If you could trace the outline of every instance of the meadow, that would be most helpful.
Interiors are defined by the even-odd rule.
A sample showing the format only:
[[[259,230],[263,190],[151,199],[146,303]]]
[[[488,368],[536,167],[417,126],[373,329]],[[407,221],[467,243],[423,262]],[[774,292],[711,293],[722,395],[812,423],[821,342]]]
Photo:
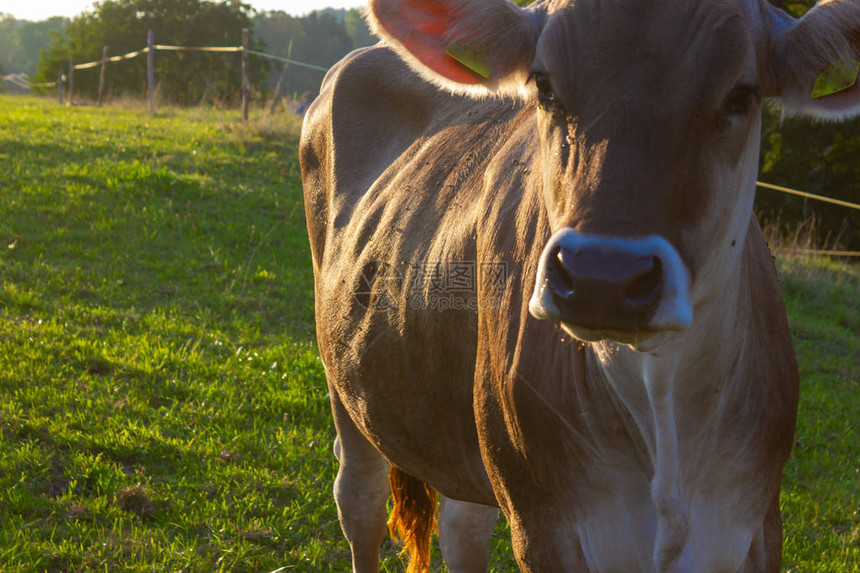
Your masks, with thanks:
[[[207,108],[161,110],[153,118],[140,108],[61,107],[46,99],[1,96],[0,101],[0,571],[348,571],[349,557],[330,491],[336,471],[324,373],[314,341],[313,289],[297,155],[298,118],[255,114],[246,125],[235,112]],[[778,261],[803,381],[796,444],[784,476],[782,506],[785,522],[784,571],[802,573],[860,572],[860,268],[824,259],[781,257]],[[498,524],[491,570],[515,571],[503,523]],[[386,540],[382,554],[384,571],[403,570],[396,547]]]

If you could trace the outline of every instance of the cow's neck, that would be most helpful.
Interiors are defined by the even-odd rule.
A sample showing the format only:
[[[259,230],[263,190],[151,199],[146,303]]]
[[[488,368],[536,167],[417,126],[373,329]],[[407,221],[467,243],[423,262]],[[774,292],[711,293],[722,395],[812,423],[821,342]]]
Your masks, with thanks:
[[[638,352],[626,346],[606,343],[593,346],[595,363],[631,414],[640,432],[654,471],[651,483],[652,498],[658,519],[655,557],[657,570],[672,570],[671,562],[682,561],[688,525],[690,491],[696,485],[683,482],[689,477],[681,475],[681,467],[689,467],[691,459],[683,462],[686,452],[700,451],[713,439],[724,385],[737,377],[742,365],[744,340],[748,329],[743,266],[745,260],[742,256],[733,272],[724,274],[713,295],[702,300],[695,307],[694,324],[688,331],[671,337],[651,352]]]
[[[686,402],[695,398],[694,408],[703,409],[716,404],[720,397],[720,389],[738,369],[750,318],[744,311],[748,305],[743,268],[746,259],[742,256],[731,272],[723,274],[707,296],[696,302],[694,309],[694,323],[691,328],[681,333],[670,335],[659,347],[647,352],[639,352],[625,345],[606,342],[593,345],[595,364],[633,416],[647,442],[650,456],[656,460],[658,439],[656,427],[668,417],[674,419],[672,403],[684,403],[685,412],[689,412]]]

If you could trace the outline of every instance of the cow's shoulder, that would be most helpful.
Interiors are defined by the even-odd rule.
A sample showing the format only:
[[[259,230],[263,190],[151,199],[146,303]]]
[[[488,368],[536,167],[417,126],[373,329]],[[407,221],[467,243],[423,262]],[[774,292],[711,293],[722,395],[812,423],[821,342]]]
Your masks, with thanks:
[[[415,140],[438,115],[454,105],[452,96],[427,83],[413,71],[389,48],[379,45],[357,50],[349,54],[329,71],[323,83],[320,95],[310,109],[306,122],[309,130],[326,139],[327,148],[334,153],[332,169],[336,184],[348,181],[353,185],[374,177]]]
[[[401,203],[404,211],[433,213],[433,217],[423,219],[425,229],[419,235],[425,238],[437,235],[445,223],[438,218],[454,217],[458,227],[469,227],[461,208],[455,212],[449,210],[449,205],[475,205],[489,167],[527,115],[518,101],[499,98],[473,98],[449,93],[421,78],[389,48],[381,45],[352,52],[331,69],[324,81],[320,95],[308,111],[303,128],[301,152],[306,204],[312,246],[317,260],[321,260],[322,246],[330,226],[340,228],[355,220],[373,219],[371,210],[378,208],[392,214]],[[501,170],[524,169],[519,163],[521,152]],[[409,213],[397,213],[399,218],[409,217]]]
[[[326,224],[335,209],[333,202],[349,210],[396,159],[418,139],[439,116],[454,108],[452,96],[427,83],[414,72],[389,48],[378,45],[351,52],[329,70],[323,82],[320,94],[308,110],[303,125],[300,152],[305,199],[312,248],[316,257],[321,256]]]
[[[487,98],[475,99],[447,92],[422,78],[390,48],[380,45],[357,50],[349,54],[329,71],[323,83],[320,95],[311,108],[305,121],[306,131],[325,136],[328,147],[333,153],[333,175],[352,184],[374,178],[418,139],[430,140],[441,145],[470,149],[472,141],[463,141],[452,128],[462,127],[471,129],[508,122],[518,106],[510,100]]]

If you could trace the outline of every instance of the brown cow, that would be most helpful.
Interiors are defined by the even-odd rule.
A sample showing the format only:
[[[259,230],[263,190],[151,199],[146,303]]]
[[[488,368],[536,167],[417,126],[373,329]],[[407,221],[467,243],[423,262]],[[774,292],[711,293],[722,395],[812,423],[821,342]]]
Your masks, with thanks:
[[[778,495],[782,468],[792,446],[798,394],[797,370],[771,255],[752,212],[763,97],[779,100],[787,110],[837,118],[860,112],[860,90],[843,64],[821,97],[810,96],[818,79],[832,64],[858,57],[852,44],[860,35],[860,1],[824,1],[799,21],[759,0],[550,0],[522,9],[505,0],[372,0],[369,21],[387,45],[353,52],[331,70],[303,125],[301,155],[307,219],[314,264],[318,342],[330,389],[340,468],[333,490],[356,572],[375,571],[385,528],[389,473],[395,497],[392,524],[413,551],[412,569],[426,569],[436,490],[443,495],[439,526],[441,551],[451,571],[486,570],[489,540],[500,506],[511,525],[515,557],[523,571],[723,573],[779,571],[782,541]]]

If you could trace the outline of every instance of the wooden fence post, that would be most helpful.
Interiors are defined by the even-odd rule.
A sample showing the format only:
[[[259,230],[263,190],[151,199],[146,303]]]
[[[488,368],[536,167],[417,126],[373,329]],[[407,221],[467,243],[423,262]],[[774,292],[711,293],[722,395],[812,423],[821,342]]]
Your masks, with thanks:
[[[250,84],[249,51],[249,29],[245,28],[242,34],[243,49],[242,52],[242,101],[243,119],[247,121],[249,114]]]
[[[68,67],[68,91],[69,89],[68,105],[71,106],[73,105],[74,91],[74,62],[70,57]]]
[[[106,69],[108,61],[108,45],[103,46],[103,50],[101,66],[99,79],[98,100],[98,105],[101,106],[103,105],[105,97],[105,77]]]
[[[63,73],[61,69],[58,73],[57,87],[59,104],[61,105],[64,103],[63,84]]]
[[[148,30],[147,43],[147,75],[149,104],[149,113],[153,114],[155,110],[155,91],[154,68],[154,33],[152,29]]]

